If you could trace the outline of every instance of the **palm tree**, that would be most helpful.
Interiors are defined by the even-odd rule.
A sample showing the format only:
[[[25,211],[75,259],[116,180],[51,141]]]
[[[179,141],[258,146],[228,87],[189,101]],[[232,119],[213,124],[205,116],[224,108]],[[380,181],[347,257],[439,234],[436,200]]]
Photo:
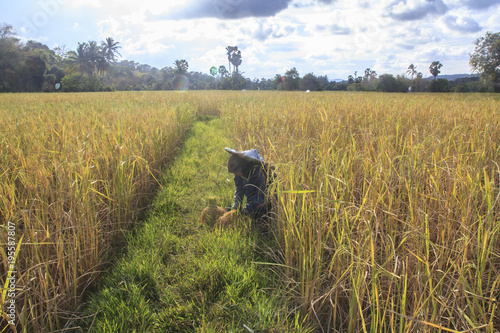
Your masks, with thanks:
[[[354,83],[361,83],[363,78],[364,77],[359,76],[359,78],[357,74],[359,72],[355,71],[354,74]]]
[[[439,70],[443,65],[438,61],[433,61],[430,66],[429,68],[430,72],[434,77],[434,81],[438,80],[437,79],[437,77],[440,72],[440,70]]]
[[[110,62],[108,62],[104,53],[104,49],[103,51],[102,49],[97,59],[97,73],[100,75],[104,75],[104,73],[109,73],[110,69]]]
[[[226,47],[229,63],[229,72],[231,72],[231,65],[232,63],[235,69],[234,72],[238,73],[238,68],[241,63],[242,63],[241,56],[241,51],[237,49],[239,48],[236,46],[228,46]]]
[[[371,81],[376,78],[377,74],[376,71],[374,71],[369,68],[368,67],[365,71],[365,79],[369,81]]]
[[[70,51],[69,59],[73,65],[73,68],[78,67],[81,75],[80,82],[81,80],[81,90],[83,90],[83,74],[88,71],[89,67],[89,62],[90,62],[88,49],[89,45],[86,43],[78,43],[78,47],[77,47],[76,51]]]
[[[229,74],[231,71],[231,61],[232,53],[236,47],[237,50],[237,47],[227,46],[226,49],[228,58],[229,68]]]
[[[181,60],[177,60],[173,63],[176,67],[176,73],[182,75],[187,73],[189,65],[187,61],[183,59]]]
[[[101,46],[103,53],[104,56],[108,63],[115,62],[116,59],[116,55],[121,56],[121,55],[118,51],[118,49],[122,47],[117,44],[121,44],[119,42],[115,42],[113,38],[109,37],[104,40],[106,41],[101,42]]]
[[[118,50],[122,46],[118,46],[119,42],[115,42],[113,38],[109,37],[105,39],[107,40],[101,42],[101,52],[98,65],[98,72],[101,74],[108,73],[107,80],[109,85],[109,75],[111,67],[111,63],[114,63],[116,59],[116,55],[121,56]]]
[[[221,67],[220,65],[218,71],[221,76],[222,77],[226,77],[228,73],[227,68],[226,70],[225,66],[221,65]]]
[[[88,56],[91,65],[89,69],[90,70],[89,74],[94,74],[98,71],[98,67],[99,59],[101,56],[101,50],[96,41],[89,41],[87,45],[88,45],[88,50],[87,48]]]
[[[241,57],[241,51],[236,49],[238,48],[236,47],[235,53],[234,51],[231,58],[231,62],[235,68],[235,72],[238,73],[238,69],[239,65],[241,65],[242,62]]]
[[[417,74],[417,70],[415,69],[418,67],[413,65],[415,64],[410,64],[406,73],[408,73],[412,78],[412,82],[415,74],[416,75]]]
[[[371,69],[369,68],[368,67],[365,71],[365,77],[364,75],[365,80],[369,80]]]

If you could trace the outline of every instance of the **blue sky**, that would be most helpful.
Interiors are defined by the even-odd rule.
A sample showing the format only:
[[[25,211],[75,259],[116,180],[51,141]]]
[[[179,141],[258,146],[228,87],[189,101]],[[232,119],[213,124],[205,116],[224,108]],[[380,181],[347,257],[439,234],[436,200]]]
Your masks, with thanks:
[[[295,66],[301,76],[312,72],[317,75],[326,75],[331,79],[345,79],[356,71],[362,75],[367,67],[379,73],[404,74],[409,64],[413,63],[426,76],[430,76],[428,68],[432,61],[439,60],[443,65],[442,74],[470,73],[469,54],[474,50],[474,41],[489,31],[500,32],[500,0],[234,0],[106,0],[22,0],[1,3],[0,22],[13,25],[19,37],[24,41],[31,39],[45,43],[51,48],[64,45],[67,50],[74,50],[79,42],[93,40],[100,41],[109,36],[120,42],[122,59],[132,60],[160,68],[171,66],[176,59],[187,59],[191,70],[208,73],[210,66],[228,65],[225,49],[228,45],[236,45],[241,49],[243,62],[239,69],[251,78],[270,78]]]

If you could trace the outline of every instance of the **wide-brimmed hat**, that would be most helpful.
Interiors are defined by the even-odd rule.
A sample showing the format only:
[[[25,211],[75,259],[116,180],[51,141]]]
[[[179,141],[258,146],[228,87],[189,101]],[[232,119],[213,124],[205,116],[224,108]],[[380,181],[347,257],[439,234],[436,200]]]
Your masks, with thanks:
[[[272,165],[266,162],[262,156],[259,153],[257,149],[254,149],[239,151],[229,148],[225,148],[226,151],[232,155],[238,156],[239,157],[248,162],[255,164],[260,164],[265,168],[272,168]]]

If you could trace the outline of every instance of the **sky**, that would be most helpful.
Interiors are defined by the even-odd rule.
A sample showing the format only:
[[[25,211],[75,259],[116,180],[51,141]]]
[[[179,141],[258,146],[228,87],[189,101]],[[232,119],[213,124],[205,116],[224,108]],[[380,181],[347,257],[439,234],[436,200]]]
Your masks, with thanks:
[[[403,75],[411,63],[426,77],[430,75],[429,64],[436,60],[442,62],[441,75],[471,73],[469,58],[474,49],[474,41],[489,31],[500,32],[500,0],[241,0],[22,0],[3,2],[0,6],[0,25],[4,23],[12,25],[21,41],[36,40],[52,48],[65,46],[67,50],[75,50],[79,42],[94,40],[100,42],[110,36],[120,43],[120,60],[130,60],[160,68],[173,65],[175,60],[184,59],[189,62],[189,70],[208,73],[211,66],[228,65],[225,46],[237,46],[241,51],[242,63],[239,69],[246,78],[271,78],[295,67],[302,77],[306,74],[327,75],[330,80],[345,79],[356,71],[361,76],[367,67],[381,74]]]

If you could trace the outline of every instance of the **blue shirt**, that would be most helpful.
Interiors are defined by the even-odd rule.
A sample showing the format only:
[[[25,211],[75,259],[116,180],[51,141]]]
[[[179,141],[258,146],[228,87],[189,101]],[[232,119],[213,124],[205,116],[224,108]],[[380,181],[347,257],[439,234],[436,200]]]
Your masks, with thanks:
[[[245,195],[248,202],[244,208],[249,214],[251,214],[266,204],[268,181],[266,172],[260,165],[254,165],[249,172],[248,177],[235,176],[234,181],[236,186],[236,190],[234,194],[234,200],[233,209],[238,209],[243,201]],[[270,177],[269,183],[273,181],[277,176],[274,172],[271,178]]]

